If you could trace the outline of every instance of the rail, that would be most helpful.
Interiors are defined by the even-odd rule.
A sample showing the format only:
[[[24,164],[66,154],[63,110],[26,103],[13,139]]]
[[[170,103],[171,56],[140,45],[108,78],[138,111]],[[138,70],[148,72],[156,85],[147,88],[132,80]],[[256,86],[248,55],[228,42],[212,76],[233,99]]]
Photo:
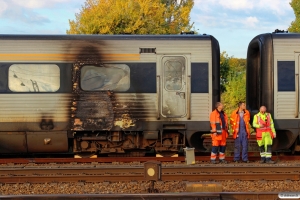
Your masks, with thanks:
[[[83,163],[116,163],[114,164],[123,163],[129,163],[134,164],[138,163],[141,164],[141,163],[153,160],[164,162],[178,163],[179,162],[185,162],[185,156],[179,156],[177,157],[109,157],[87,158],[69,158],[71,157],[65,158],[0,158],[0,164],[6,164],[10,165],[17,164],[34,164],[57,163],[68,163],[72,164]],[[280,161],[300,161],[300,156],[294,155],[286,155],[288,156],[281,155],[277,155],[273,152],[273,159]],[[210,151],[204,154],[206,155],[199,156],[195,156],[195,161],[205,161],[210,162]],[[249,161],[260,161],[260,156],[249,156]],[[226,160],[231,161],[235,158],[232,156],[226,156]],[[252,163],[246,164],[251,165]],[[239,163],[239,165],[243,163]]]
[[[78,167],[76,168],[72,167],[52,166],[37,167],[19,168],[15,167],[9,168],[0,168],[0,183],[32,183],[55,182],[98,182],[141,181],[145,181],[144,172],[144,167],[138,166],[139,167],[130,166],[126,167],[122,166],[94,166]],[[184,166],[162,167],[161,174],[161,181],[209,181],[216,180],[220,181],[229,180],[234,180],[253,181],[264,180],[281,181],[283,180],[300,181],[300,172],[299,165],[291,166],[274,166],[269,165],[261,166],[239,166],[235,165],[227,166],[222,165],[222,167],[214,165],[208,166]]]
[[[0,199],[103,199],[107,200],[110,199],[135,200],[135,199],[142,200],[140,199],[147,200],[172,200],[203,199],[247,199],[264,200],[266,199],[271,200],[275,200],[279,198],[279,193],[275,192],[215,192],[211,193],[207,192],[193,192],[189,193],[186,192],[182,193],[171,193],[165,194],[167,193],[153,194],[70,194],[34,195],[0,195]]]

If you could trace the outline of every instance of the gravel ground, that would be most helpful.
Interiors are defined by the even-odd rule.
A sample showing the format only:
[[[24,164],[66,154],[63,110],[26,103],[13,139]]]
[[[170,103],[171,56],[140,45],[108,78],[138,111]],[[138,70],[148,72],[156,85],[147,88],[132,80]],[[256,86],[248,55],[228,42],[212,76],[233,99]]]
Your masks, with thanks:
[[[33,184],[29,183],[19,184],[0,184],[0,195],[43,194],[91,194],[114,193],[148,193],[148,189],[150,185],[150,182],[122,182],[112,183],[108,182],[96,183],[87,183],[83,182],[71,183],[53,183]],[[217,181],[222,184],[223,192],[300,192],[300,181],[238,181],[232,180],[230,181]],[[155,183],[155,187],[160,193],[169,192],[185,192],[186,188],[186,182],[167,182],[159,181]],[[300,161],[297,160],[293,161],[280,161],[273,165],[268,166],[292,166],[299,165]],[[209,162],[203,161],[197,161],[196,164],[201,165],[210,165]],[[99,163],[89,164],[75,164],[72,166],[93,165],[103,165]],[[163,163],[164,166],[177,164],[186,165],[183,163],[175,163]],[[249,165],[256,165],[261,166],[258,161],[252,162]],[[249,164],[243,164],[241,163],[235,164],[231,162],[229,165],[241,165],[245,166]],[[131,165],[143,165],[143,163],[127,163]],[[113,163],[116,165],[122,165],[126,163]],[[224,164],[218,164],[212,166],[224,166]],[[23,166],[27,166],[25,165],[13,165],[14,167]],[[2,167],[6,167],[11,165],[2,165]],[[36,166],[35,164],[31,164],[31,166]],[[276,160],[275,156],[273,160]]]
[[[4,184],[0,185],[0,195],[7,195],[46,194],[90,194],[113,193],[147,193],[147,189],[149,188],[150,182],[145,182],[111,183],[107,182],[101,183],[86,183],[80,182],[78,183],[55,183],[33,184],[26,183],[24,184]],[[300,181],[231,181],[220,181],[223,187],[223,192],[300,192]],[[154,184],[159,193],[170,192],[185,192],[185,188],[186,182],[166,182],[160,181]]]
[[[16,164],[12,163],[8,164],[0,164],[0,168],[13,167],[29,167],[27,166],[33,167],[37,167],[41,166],[45,167],[54,167],[58,166],[65,167],[79,167],[83,166],[88,167],[95,167],[99,166],[99,167],[112,165],[115,166],[144,166],[144,162],[128,162],[124,163],[122,162],[104,163],[100,163],[96,162],[94,163],[54,163],[38,164],[34,163],[24,164]],[[291,166],[300,165],[300,160],[279,160],[278,161],[276,157],[273,157],[273,160],[276,161],[276,164],[259,164],[260,160],[250,161],[250,163],[243,163],[241,162],[237,164],[232,161],[233,160],[225,159],[227,160],[229,165],[240,166],[254,165],[261,166]],[[161,162],[161,163],[163,167],[168,166],[181,165],[186,166],[185,162],[176,161],[174,162]],[[210,161],[196,161],[194,166],[204,166],[211,165]],[[220,165],[221,164],[216,164],[218,165],[212,165],[216,167]],[[222,166],[224,165],[223,163]]]

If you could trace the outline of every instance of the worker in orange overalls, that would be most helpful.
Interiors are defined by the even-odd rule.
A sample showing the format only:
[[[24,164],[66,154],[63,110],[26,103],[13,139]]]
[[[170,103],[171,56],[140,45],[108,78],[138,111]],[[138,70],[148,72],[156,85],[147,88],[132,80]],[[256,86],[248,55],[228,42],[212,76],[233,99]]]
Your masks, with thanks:
[[[250,114],[248,110],[246,110],[246,106],[245,102],[239,102],[238,104],[238,108],[232,112],[230,119],[230,121],[231,127],[233,131],[234,146],[234,162],[238,163],[240,159],[240,151],[242,147],[242,161],[246,163],[249,163],[248,156],[248,140],[250,136],[250,122],[249,124],[250,118]]]
[[[228,120],[227,116],[223,110],[223,106],[221,102],[217,102],[215,107],[217,108],[210,114],[211,135],[212,141],[212,147],[211,156],[210,161],[211,159],[211,163],[216,164],[216,160],[218,151],[219,149],[219,157],[220,163],[228,163],[225,159],[226,139],[228,136]]]
[[[260,112],[255,115],[253,119],[253,125],[256,129],[256,136],[258,145],[260,149],[261,160],[260,163],[265,163],[274,164],[275,162],[271,160],[272,152],[272,146],[273,138],[276,138],[276,134],[274,126],[273,120],[270,113],[267,113],[266,110],[267,110],[265,106],[261,106],[260,108]]]

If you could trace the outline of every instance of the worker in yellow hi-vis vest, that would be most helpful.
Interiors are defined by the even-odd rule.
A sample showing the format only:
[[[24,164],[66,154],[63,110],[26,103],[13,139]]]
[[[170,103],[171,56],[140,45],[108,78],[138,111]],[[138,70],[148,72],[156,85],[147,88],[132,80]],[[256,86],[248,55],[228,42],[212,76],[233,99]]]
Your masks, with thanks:
[[[272,148],[273,138],[276,138],[276,134],[274,126],[273,120],[270,113],[267,113],[266,110],[267,110],[265,106],[261,106],[260,109],[259,113],[258,113],[254,116],[253,123],[253,127],[256,128],[256,136],[258,145],[260,149],[261,160],[260,163],[265,163],[274,164],[275,162],[271,160],[272,154]]]

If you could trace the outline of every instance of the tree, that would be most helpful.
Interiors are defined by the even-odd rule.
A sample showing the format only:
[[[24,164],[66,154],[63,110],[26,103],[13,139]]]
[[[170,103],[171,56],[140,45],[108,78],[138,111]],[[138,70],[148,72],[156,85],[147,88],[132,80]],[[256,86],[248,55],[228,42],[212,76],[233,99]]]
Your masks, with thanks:
[[[233,110],[237,108],[237,106],[238,102],[243,101],[245,102],[246,98],[246,74],[244,71],[236,76],[230,78],[227,85],[226,86],[226,92],[224,92],[221,96],[222,101],[224,105],[224,109],[227,113],[231,113]]]
[[[230,73],[230,69],[229,60],[232,58],[228,57],[228,55],[225,51],[221,53],[220,58],[220,85],[221,93],[222,93],[226,91],[226,85],[228,82],[228,77]]]
[[[194,4],[194,0],[161,0],[161,2],[165,5],[167,10],[165,13],[166,13],[166,17],[167,27],[170,31],[171,34],[176,34],[182,31],[188,31],[192,29],[193,25],[194,24],[190,25],[190,18],[189,16],[192,8]]]
[[[237,107],[237,103],[240,101],[245,101],[246,99],[246,59],[240,59],[232,57],[229,57],[227,53],[226,52],[222,52],[220,56],[220,70],[221,78],[220,76],[221,88],[221,98],[224,105],[224,109],[227,113],[231,113]]]
[[[220,83],[221,93],[223,93],[227,91],[227,84],[234,78],[245,72],[246,61],[245,59],[241,59],[230,57],[228,55],[225,51],[221,53],[220,58]]]
[[[70,29],[67,30],[67,34],[177,34],[182,31],[190,31],[192,27],[190,24],[190,12],[194,4],[194,0],[86,0],[79,13],[75,15],[76,20],[69,20]]]
[[[300,0],[292,0],[290,4],[294,11],[295,17],[296,17],[294,21],[293,21],[288,29],[289,32],[300,32]]]

